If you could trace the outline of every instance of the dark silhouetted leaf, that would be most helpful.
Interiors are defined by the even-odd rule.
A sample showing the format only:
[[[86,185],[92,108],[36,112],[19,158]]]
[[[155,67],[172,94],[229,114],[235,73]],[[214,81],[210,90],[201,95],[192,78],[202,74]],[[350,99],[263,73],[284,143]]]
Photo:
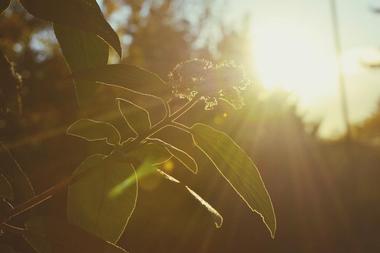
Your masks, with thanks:
[[[3,144],[0,143],[0,172],[8,181],[12,187],[14,195],[14,204],[18,204],[23,202],[29,199],[34,196],[34,190],[31,184],[29,179],[17,162]]]
[[[33,15],[39,18],[54,22],[55,24],[67,26],[87,32],[96,34],[104,40],[115,49],[121,57],[121,47],[119,39],[116,33],[104,18],[102,13],[96,1],[97,0],[64,0],[66,1],[59,0],[21,0],[21,2],[26,9]]]
[[[27,231],[24,236],[26,240],[36,252],[41,253],[85,253],[89,252],[94,253],[126,253],[125,250],[109,242],[107,242],[89,233],[74,225],[72,225],[65,221],[50,217],[34,217],[25,224]]]
[[[0,0],[0,14],[6,9],[7,9],[10,3],[10,0]]]
[[[14,201],[14,195],[12,187],[10,183],[6,177],[2,174],[0,174],[0,198],[4,198],[12,201],[13,199]]]
[[[127,123],[134,133],[138,136],[142,135],[150,130],[151,126],[151,122],[149,114],[150,113],[143,108],[129,101],[122,99],[118,99],[118,105],[120,112]]]
[[[153,95],[164,98],[168,98],[171,94],[171,90],[170,86],[165,83],[159,76],[151,72],[138,67],[132,65],[122,64],[112,64],[108,65],[81,71],[73,74],[73,77],[77,79],[82,79],[84,80],[101,82],[109,84],[118,85],[136,92]]]
[[[198,170],[198,166],[195,160],[189,154],[182,150],[168,143],[163,141],[163,140],[153,138],[148,140],[163,146],[167,148],[170,153],[180,162],[188,169],[192,172],[192,173],[197,174]]]
[[[191,131],[194,142],[197,146],[212,162],[222,175],[245,202],[251,210],[257,212],[262,216],[263,220],[270,232],[272,237],[274,237],[276,229],[276,219],[271,200],[263,181],[257,168],[247,154],[228,136],[225,133],[218,131],[211,127],[203,124],[196,124],[192,126]]]
[[[120,134],[116,128],[112,124],[105,122],[97,121],[89,119],[80,119],[67,128],[67,134],[81,138],[86,139],[84,140],[90,141],[105,140],[108,144],[113,145],[118,145],[121,139]]]
[[[87,231],[94,234],[107,241],[116,242],[122,234],[135,207],[137,199],[137,184],[125,188],[117,194],[111,194],[114,187],[131,177],[136,177],[134,169],[131,164],[125,162],[121,162],[120,157],[118,157],[119,153],[115,152],[109,156],[95,155],[88,158],[80,165],[74,173],[74,176],[79,175],[68,188],[68,198],[67,209],[68,219],[70,223],[77,225]]]
[[[109,51],[108,45],[100,38],[94,34],[65,26],[54,24],[54,30],[66,60],[72,72],[80,71],[81,70],[107,64],[108,61]],[[81,106],[89,104],[96,90],[96,84],[92,81],[75,81],[78,101]]]

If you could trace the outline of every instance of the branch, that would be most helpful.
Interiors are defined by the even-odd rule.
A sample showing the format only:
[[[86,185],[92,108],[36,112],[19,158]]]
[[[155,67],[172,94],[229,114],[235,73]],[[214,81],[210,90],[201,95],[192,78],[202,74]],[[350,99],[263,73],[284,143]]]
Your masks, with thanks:
[[[25,232],[25,228],[18,227],[7,223],[3,223],[2,226],[3,229],[17,235],[21,235]]]
[[[58,192],[68,186],[68,185],[71,181],[74,178],[71,176],[66,178],[65,178],[61,181],[55,185],[43,192],[39,194],[25,202],[17,206],[13,209],[9,211],[7,215],[6,214],[4,218],[2,218],[1,222],[2,226],[4,224],[14,217],[19,215],[27,211],[51,198],[53,196]]]

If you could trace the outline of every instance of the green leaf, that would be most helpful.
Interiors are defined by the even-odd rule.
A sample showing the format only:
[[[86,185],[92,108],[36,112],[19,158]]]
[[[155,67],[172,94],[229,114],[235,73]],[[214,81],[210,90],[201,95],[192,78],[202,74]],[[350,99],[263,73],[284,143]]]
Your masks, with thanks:
[[[121,138],[120,134],[116,128],[112,124],[105,122],[97,121],[89,119],[80,119],[69,126],[67,130],[67,134],[78,137],[84,139],[88,141],[93,141],[104,140],[110,145],[119,145]]]
[[[166,147],[170,154],[173,156],[189,170],[196,175],[198,171],[198,166],[196,162],[193,157],[192,158],[189,154],[182,150],[160,139],[154,138],[150,138],[149,141],[163,146]]]
[[[138,166],[146,162],[150,163],[153,165],[158,165],[163,163],[170,159],[172,156],[168,150],[164,147],[155,143],[145,143],[141,144],[137,147],[132,149],[124,154],[124,157],[132,162]],[[126,150],[128,150],[128,146],[127,145]]]
[[[107,64],[109,55],[109,49],[107,44],[100,38],[94,34],[65,26],[55,24],[54,27],[55,34],[60,45],[64,56],[65,56],[66,61],[72,72],[80,71],[81,70]],[[91,99],[94,95],[96,90],[95,82],[89,81],[75,81],[77,95],[78,101],[81,106],[90,104]]]
[[[7,9],[10,3],[10,0],[0,0],[0,14],[5,10]]]
[[[150,162],[146,161],[147,162],[140,163],[140,164],[136,169],[136,174],[131,176],[123,181],[117,185],[110,191],[109,196],[112,197],[116,197],[126,189],[136,184],[141,185],[141,183],[146,177],[150,176],[156,172],[157,171],[157,167],[156,166],[151,164]]]
[[[74,78],[83,80],[101,82],[109,84],[118,85],[136,92],[144,94],[148,94],[164,98],[167,98],[171,96],[171,90],[170,86],[163,81],[158,75],[144,69],[137,67],[133,65],[123,64],[111,64],[104,66],[93,68],[75,73],[73,75]]]
[[[2,174],[0,174],[0,198],[4,198],[8,200],[14,200],[14,193],[11,185],[7,178]]]
[[[0,143],[0,173],[5,177],[12,187],[13,190],[14,200],[13,204],[18,204],[30,199],[34,196],[34,190],[31,183],[29,179],[17,162],[10,153],[4,145]]]
[[[150,115],[149,117],[149,112],[143,108],[127,100],[121,99],[117,99],[118,103],[118,107],[120,112],[130,128],[137,136],[140,136],[149,131],[152,125],[151,124]]]
[[[82,31],[77,29],[65,26],[54,24],[54,31],[58,41],[60,44],[67,61],[72,69],[73,72],[85,69],[107,64],[109,55],[109,49],[106,43],[95,35],[91,33]]]
[[[68,188],[68,192],[67,213],[69,222],[76,225],[93,234],[107,241],[113,242],[117,242],[124,230],[134,210],[137,199],[137,184],[131,186],[123,189],[124,190],[115,196],[111,194],[112,190],[126,179],[131,177],[136,177],[135,171],[130,163],[122,162],[117,152],[116,152],[106,157],[102,155],[95,155],[88,158],[80,165],[74,173],[74,176],[79,176],[77,180],[70,184]]]
[[[248,206],[251,210],[260,214],[265,224],[268,228],[273,239],[276,231],[276,219],[272,203],[270,197],[258,170],[254,163],[244,151],[228,136],[226,134],[206,125],[198,123],[191,127],[191,132],[193,136],[193,140],[196,145],[212,162],[218,170]]]
[[[25,224],[27,231],[23,236],[36,252],[41,253],[84,253],[88,252],[95,253],[126,253],[125,250],[109,242],[107,242],[91,234],[90,234],[76,226],[70,224],[65,221],[59,220],[57,218],[49,217],[34,217]]]
[[[104,18],[102,13],[96,1],[97,0],[64,0],[66,1],[58,0],[21,0],[22,5],[33,15],[39,18],[47,20],[59,25],[67,26],[72,28],[91,33],[96,34],[114,48],[121,57],[122,51],[120,41],[116,33]]]

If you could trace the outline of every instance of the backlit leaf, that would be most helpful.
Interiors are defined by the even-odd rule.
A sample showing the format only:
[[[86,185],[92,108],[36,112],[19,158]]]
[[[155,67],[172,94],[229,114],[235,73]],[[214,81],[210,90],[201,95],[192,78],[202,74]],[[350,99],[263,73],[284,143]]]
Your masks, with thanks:
[[[153,166],[150,162],[142,162],[136,169],[136,174],[132,175],[128,178],[127,178],[122,182],[115,186],[111,191],[109,195],[111,197],[116,197],[121,193],[127,188],[132,187],[136,184],[138,183],[139,187],[144,182],[143,180],[147,177],[151,176],[156,172],[157,168],[154,164]]]
[[[30,198],[34,196],[34,190],[31,183],[29,179],[17,162],[10,153],[4,145],[0,143],[0,173],[5,177],[12,187],[14,196],[14,204],[18,204],[30,199]]]
[[[191,127],[191,134],[192,132],[194,142],[197,146],[212,162],[222,175],[245,202],[251,210],[259,213],[270,232],[272,237],[274,237],[276,229],[276,218],[270,197],[258,170],[254,163],[244,151],[228,136],[226,134],[206,125],[197,123]]]
[[[121,48],[120,41],[116,33],[104,18],[102,13],[96,1],[97,0],[64,0],[66,1],[58,0],[21,0],[22,5],[33,15],[39,18],[47,20],[59,25],[66,26],[83,31],[95,34],[99,36],[115,49],[117,53],[121,56]]]
[[[170,159],[172,156],[168,150],[160,145],[155,143],[142,143],[144,144],[139,144],[139,146],[126,152],[124,156],[126,159],[130,159],[133,162],[138,166],[146,162],[148,162],[154,165],[162,164],[163,163]],[[128,149],[128,147],[125,148]]]
[[[190,171],[195,174],[197,174],[198,170],[198,166],[195,160],[189,154],[182,150],[170,144],[159,139],[153,138],[154,139],[149,139],[149,141],[156,143],[165,147],[166,147],[171,154]]]
[[[117,99],[118,101],[118,105],[120,112],[127,123],[134,133],[138,136],[142,135],[150,130],[151,126],[151,122],[149,114],[150,113],[143,108],[126,100],[122,99]]]
[[[55,34],[60,45],[64,56],[72,72],[107,64],[109,53],[109,47],[104,41],[95,34],[79,30],[69,27],[55,24],[54,27]],[[95,82],[91,81],[75,81],[77,95],[78,101],[81,106],[88,105],[96,90]]]
[[[134,184],[115,195],[110,194],[112,190],[126,179],[132,177],[136,177],[134,169],[131,164],[121,161],[120,154],[116,152],[107,157],[100,155],[95,155],[87,158],[78,168],[73,174],[79,176],[68,188],[68,194],[67,213],[69,222],[78,226],[89,232],[94,234],[103,239],[112,242],[118,241],[126,226],[130,217],[134,210],[137,199],[137,184]]]
[[[112,124],[105,122],[97,121],[89,119],[80,119],[67,128],[67,134],[81,138],[86,139],[84,140],[90,141],[105,140],[108,144],[113,145],[118,145],[121,139],[120,134],[116,128]]]
[[[125,250],[115,245],[89,233],[74,225],[72,225],[65,221],[50,217],[34,217],[25,224],[27,231],[24,236],[26,240],[36,252],[41,253],[84,253],[88,252],[95,253],[126,253]]]
[[[170,86],[165,83],[159,76],[151,72],[133,65],[123,64],[111,64],[103,66],[77,72],[73,74],[73,77],[77,79],[82,79],[84,80],[101,82],[109,84],[118,85],[136,92],[153,95],[164,98],[168,98],[171,94],[171,90]]]

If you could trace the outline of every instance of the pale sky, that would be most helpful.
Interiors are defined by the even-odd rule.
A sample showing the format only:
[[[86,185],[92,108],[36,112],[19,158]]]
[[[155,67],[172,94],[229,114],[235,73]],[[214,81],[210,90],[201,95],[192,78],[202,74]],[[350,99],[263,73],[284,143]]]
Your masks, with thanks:
[[[333,38],[330,0],[215,0],[211,1],[197,0],[181,1],[173,1],[173,12],[174,20],[186,20],[194,29],[189,32],[199,38],[194,44],[200,46],[220,40],[220,28],[208,29],[207,24],[200,27],[199,19],[204,11],[200,6],[212,6],[209,14],[212,21],[221,23],[225,32],[239,26],[246,15],[252,16],[252,53],[253,69],[256,80],[269,89],[281,88],[289,91],[298,96],[299,110],[309,120],[322,120],[321,136],[332,136],[336,134],[341,134],[344,128],[341,112],[335,50]],[[343,53],[342,60],[344,66],[349,108],[349,117],[352,123],[358,123],[370,115],[377,107],[380,96],[380,68],[377,70],[365,68],[360,62],[364,60],[380,60],[380,13],[374,13],[373,8],[380,7],[380,0],[336,0],[337,5]],[[154,2],[163,2],[160,0],[146,0],[147,3]]]
[[[253,33],[252,38],[256,65],[254,69],[258,79],[265,86],[272,88],[279,87],[287,89],[299,95],[300,110],[308,113],[308,118],[323,119],[322,134],[326,136],[341,132],[343,126],[339,102],[337,78],[337,70],[335,62],[335,50],[333,42],[329,0],[256,0],[243,2],[252,9],[253,21]],[[360,59],[377,56],[371,51],[376,51],[380,44],[380,15],[371,11],[370,6],[380,6],[380,1],[356,0],[337,0],[338,11],[343,51],[343,62],[345,67],[350,115],[351,122],[359,122],[372,113],[375,109],[380,96],[380,70],[367,69],[360,64]]]

